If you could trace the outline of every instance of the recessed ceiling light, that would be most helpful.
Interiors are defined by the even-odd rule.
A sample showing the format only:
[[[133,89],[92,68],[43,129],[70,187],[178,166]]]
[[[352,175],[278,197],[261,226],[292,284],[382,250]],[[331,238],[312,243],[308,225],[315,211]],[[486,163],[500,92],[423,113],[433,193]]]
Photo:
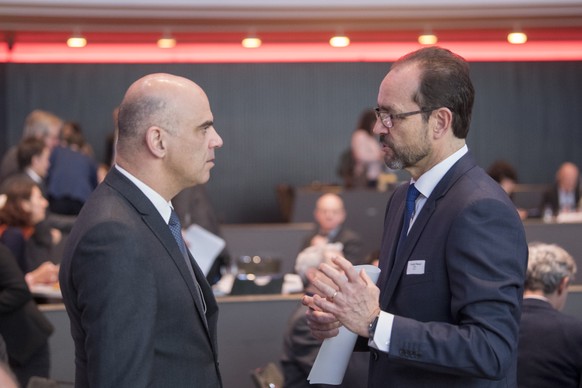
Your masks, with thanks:
[[[349,46],[350,42],[350,41],[349,37],[341,35],[335,35],[337,36],[333,36],[329,41],[329,44],[333,47],[342,48],[340,47],[345,47]]]

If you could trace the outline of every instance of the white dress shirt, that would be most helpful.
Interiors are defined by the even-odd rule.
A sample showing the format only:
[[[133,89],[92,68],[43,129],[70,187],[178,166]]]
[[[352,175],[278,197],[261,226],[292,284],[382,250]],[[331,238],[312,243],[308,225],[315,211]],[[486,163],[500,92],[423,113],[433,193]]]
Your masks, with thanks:
[[[117,164],[113,166],[135,184],[153,204],[167,224],[169,223],[172,207],[171,202],[166,201],[162,196],[153,189],[137,178]]]

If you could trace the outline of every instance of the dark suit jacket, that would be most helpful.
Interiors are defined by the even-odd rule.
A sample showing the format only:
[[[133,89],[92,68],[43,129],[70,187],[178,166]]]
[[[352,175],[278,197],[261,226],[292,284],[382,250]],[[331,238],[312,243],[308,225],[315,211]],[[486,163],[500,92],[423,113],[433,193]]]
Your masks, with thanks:
[[[50,160],[51,164],[46,179],[46,190],[48,199],[62,199],[66,198],[79,201],[83,204],[97,185],[97,165],[93,159],[80,151],[74,150],[68,147],[56,146],[51,153]]]
[[[525,388],[543,388],[547,387],[576,388],[582,386],[581,374],[582,370],[582,321],[557,311],[547,302],[535,299],[524,299],[520,328],[518,354],[518,386]]]
[[[361,238],[353,231],[343,226],[342,226],[334,238],[330,241],[331,243],[340,242],[343,244],[343,249],[344,257],[354,265],[363,264],[365,260],[363,249],[363,244]],[[312,238],[317,235],[319,230],[317,228],[306,237],[300,250],[302,250],[310,246]]]
[[[79,215],[67,242],[59,276],[65,305],[71,321],[71,332],[76,345],[76,387],[222,387],[217,358],[217,328],[218,306],[210,288],[198,266],[194,262],[194,269],[207,305],[206,315],[199,302],[199,294],[181,253],[167,225],[149,199],[129,180],[116,169],[112,169],[103,182],[90,197]]]
[[[385,228],[380,257],[381,277],[378,284],[381,290],[381,309],[395,315],[392,330],[389,353],[371,350],[370,387],[515,387],[518,329],[524,278],[527,260],[527,247],[523,225],[507,194],[477,165],[470,153],[462,157],[444,176],[425,203],[397,255],[396,250],[402,224],[407,185],[397,188],[387,205]]]
[[[39,310],[30,293],[24,279],[24,275],[20,270],[16,261],[8,248],[0,243],[0,334],[5,340],[7,352],[11,361],[23,366],[27,364],[30,357],[42,347],[46,345],[53,328],[51,324]]]

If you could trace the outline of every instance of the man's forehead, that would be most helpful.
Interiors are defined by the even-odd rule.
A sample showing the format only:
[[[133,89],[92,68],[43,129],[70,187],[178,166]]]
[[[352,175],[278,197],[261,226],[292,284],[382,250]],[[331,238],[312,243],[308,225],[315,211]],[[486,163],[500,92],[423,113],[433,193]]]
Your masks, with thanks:
[[[399,103],[403,103],[413,101],[413,98],[418,88],[420,80],[420,70],[416,64],[403,64],[392,69],[383,80],[380,86],[378,100],[380,107],[388,110],[393,109],[397,109]]]

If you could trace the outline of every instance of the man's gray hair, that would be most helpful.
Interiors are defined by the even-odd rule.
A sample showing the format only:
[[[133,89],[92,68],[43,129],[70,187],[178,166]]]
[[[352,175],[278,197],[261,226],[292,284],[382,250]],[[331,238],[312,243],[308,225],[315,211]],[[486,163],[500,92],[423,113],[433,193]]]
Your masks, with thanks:
[[[50,112],[37,109],[28,114],[25,120],[23,131],[23,139],[29,137],[46,138],[50,134],[51,130],[55,126],[60,129],[63,123],[59,117]]]
[[[537,290],[541,290],[546,294],[551,294],[556,291],[563,278],[568,277],[572,280],[577,270],[575,261],[567,251],[555,244],[548,244],[536,242],[529,244],[529,254],[528,265],[525,284],[525,289],[533,291]]]

